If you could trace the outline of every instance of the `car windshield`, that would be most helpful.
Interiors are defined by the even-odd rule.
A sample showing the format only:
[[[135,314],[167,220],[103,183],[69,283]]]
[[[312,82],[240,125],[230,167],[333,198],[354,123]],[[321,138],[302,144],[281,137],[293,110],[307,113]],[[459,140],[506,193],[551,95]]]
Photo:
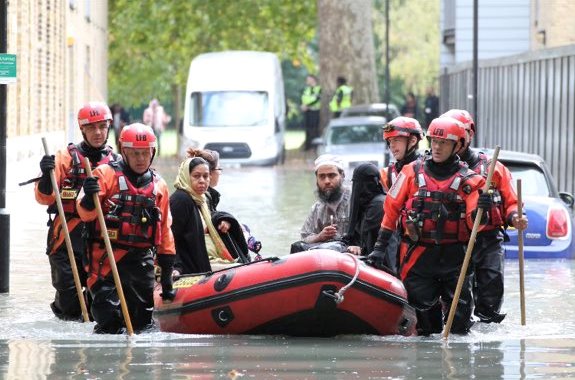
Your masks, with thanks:
[[[516,183],[517,179],[521,179],[522,185],[522,195],[527,196],[535,196],[550,197],[550,191],[547,180],[544,173],[536,166],[527,164],[509,163],[505,163],[505,165],[510,171],[512,175],[514,188],[516,188]]]
[[[372,143],[382,143],[383,141],[381,128],[380,124],[374,125],[358,124],[360,125],[353,125],[339,126],[331,128],[328,133],[327,140],[330,144],[340,145],[345,144]]]
[[[259,126],[268,124],[268,96],[267,92],[259,91],[223,91],[219,92],[195,92],[191,94],[190,111],[190,125],[206,127],[237,126]]]

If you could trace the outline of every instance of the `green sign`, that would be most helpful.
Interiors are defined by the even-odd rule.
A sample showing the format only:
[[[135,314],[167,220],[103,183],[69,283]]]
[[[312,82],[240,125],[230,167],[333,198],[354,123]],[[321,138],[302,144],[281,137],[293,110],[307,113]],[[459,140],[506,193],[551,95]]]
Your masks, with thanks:
[[[0,84],[16,83],[17,62],[16,54],[0,54]]]

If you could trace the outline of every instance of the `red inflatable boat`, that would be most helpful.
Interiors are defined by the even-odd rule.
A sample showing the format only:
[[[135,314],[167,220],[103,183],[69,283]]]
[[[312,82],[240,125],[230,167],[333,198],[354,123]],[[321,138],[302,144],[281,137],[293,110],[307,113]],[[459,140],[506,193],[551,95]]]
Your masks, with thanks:
[[[203,275],[182,278],[174,284],[177,291],[175,301],[165,304],[159,296],[160,290],[156,290],[154,318],[162,331],[195,334],[278,334],[296,336],[333,336],[341,334],[414,335],[416,320],[414,309],[408,305],[406,292],[401,281],[389,274],[370,267],[352,255],[326,250],[314,250],[276,258],[272,258]]]

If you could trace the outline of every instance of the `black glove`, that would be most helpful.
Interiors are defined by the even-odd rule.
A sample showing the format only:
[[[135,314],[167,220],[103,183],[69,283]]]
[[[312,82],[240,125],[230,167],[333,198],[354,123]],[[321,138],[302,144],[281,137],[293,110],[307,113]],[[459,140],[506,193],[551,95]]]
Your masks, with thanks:
[[[48,195],[52,194],[53,190],[52,184],[50,176],[50,172],[55,168],[55,159],[54,155],[44,155],[40,162],[40,168],[42,172],[42,175],[39,181],[38,186],[38,190],[42,193]]]
[[[485,212],[493,207],[493,199],[492,195],[488,192],[481,192],[479,196],[478,202],[477,204],[478,208],[482,208]]]
[[[40,168],[44,176],[49,176],[50,171],[54,169],[55,167],[55,156],[53,155],[44,155],[41,160],[40,163]]]
[[[96,177],[88,177],[84,180],[83,187],[85,195],[80,202],[80,205],[87,210],[91,210],[95,209],[95,206],[93,194],[98,194],[100,190],[100,185],[99,187],[98,181]]]
[[[158,264],[161,269],[161,274],[160,281],[162,288],[162,292],[160,295],[164,301],[173,301],[177,292],[173,288],[173,280],[172,276],[173,268],[175,260],[175,255],[159,254],[158,257]]]
[[[386,254],[386,250],[393,232],[387,229],[380,229],[377,240],[374,246],[374,250],[368,255],[366,261],[368,265],[372,266],[377,269],[384,270],[390,273],[390,270],[385,263]]]

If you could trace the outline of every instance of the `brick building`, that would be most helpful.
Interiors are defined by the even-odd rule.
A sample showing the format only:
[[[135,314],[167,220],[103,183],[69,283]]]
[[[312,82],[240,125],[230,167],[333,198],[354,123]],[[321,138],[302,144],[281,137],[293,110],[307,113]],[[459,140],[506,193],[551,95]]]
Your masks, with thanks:
[[[7,122],[7,162],[43,152],[40,136],[46,136],[54,149],[64,146],[70,141],[77,141],[80,133],[75,118],[76,112],[83,103],[90,100],[107,100],[107,27],[108,5],[107,0],[30,0],[26,1],[10,1],[8,5],[8,53],[17,54],[17,83],[8,85]]]

